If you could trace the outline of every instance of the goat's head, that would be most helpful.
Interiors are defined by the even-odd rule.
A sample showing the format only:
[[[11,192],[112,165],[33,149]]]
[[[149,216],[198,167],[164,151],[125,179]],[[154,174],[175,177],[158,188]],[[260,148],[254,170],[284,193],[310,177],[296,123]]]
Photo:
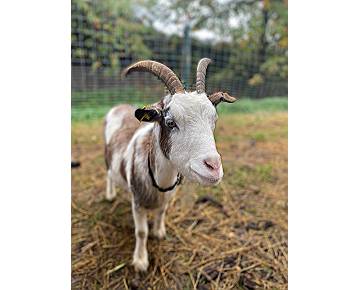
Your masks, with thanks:
[[[223,170],[220,156],[216,148],[214,137],[214,131],[217,118],[216,106],[222,101],[231,103],[235,101],[236,99],[223,92],[218,92],[208,96],[205,91],[205,85],[206,69],[211,60],[204,58],[199,61],[197,69],[196,91],[192,92],[187,92],[179,79],[172,70],[160,63],[148,60],[138,62],[127,68],[124,72],[125,75],[133,71],[147,71],[157,76],[166,86],[170,93],[159,102],[141,109],[135,110],[135,117],[141,121],[152,122],[158,123],[155,127],[156,133],[159,134],[160,146],[163,153],[178,169],[181,174],[194,181],[197,181],[205,185],[210,185],[219,183],[223,176]]]

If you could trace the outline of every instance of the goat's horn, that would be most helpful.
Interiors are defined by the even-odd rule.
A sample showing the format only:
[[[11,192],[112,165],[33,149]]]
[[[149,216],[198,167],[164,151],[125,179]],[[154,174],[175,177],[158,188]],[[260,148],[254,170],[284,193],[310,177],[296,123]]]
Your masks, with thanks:
[[[184,88],[181,82],[174,72],[169,68],[163,64],[155,61],[147,60],[143,60],[145,61],[140,61],[133,64],[126,68],[123,73],[123,77],[127,75],[134,71],[144,71],[149,72],[153,74],[159,78],[165,85],[172,95],[176,93],[185,93]]]
[[[211,59],[207,58],[202,58],[199,62],[197,67],[196,82],[196,89],[197,93],[204,93],[205,91],[205,83],[206,71],[208,66],[211,61]]]

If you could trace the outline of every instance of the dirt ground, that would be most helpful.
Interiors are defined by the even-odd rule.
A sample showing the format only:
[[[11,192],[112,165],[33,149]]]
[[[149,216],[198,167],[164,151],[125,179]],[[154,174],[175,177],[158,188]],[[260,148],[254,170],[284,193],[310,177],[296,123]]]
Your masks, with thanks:
[[[105,166],[103,158],[103,142],[102,121],[72,123],[72,159],[82,162],[80,167],[72,169],[72,289],[287,289],[288,274],[287,205],[287,144],[287,112],[280,112],[220,116],[215,134],[218,150],[222,157],[224,169],[224,177],[222,183],[215,187],[205,187],[185,181],[178,191],[174,200],[168,210],[166,219],[167,239],[159,241],[150,237],[148,243],[149,259],[150,265],[147,274],[136,274],[131,265],[131,261],[135,238],[130,203],[130,195],[119,188],[116,200],[111,203],[105,200]]]

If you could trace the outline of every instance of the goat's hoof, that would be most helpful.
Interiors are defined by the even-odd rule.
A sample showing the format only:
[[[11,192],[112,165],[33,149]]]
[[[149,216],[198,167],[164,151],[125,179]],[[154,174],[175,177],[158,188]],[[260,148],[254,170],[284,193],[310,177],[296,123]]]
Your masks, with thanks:
[[[153,233],[154,237],[158,238],[159,239],[164,239],[166,236],[166,232],[165,228],[159,228],[158,230],[154,230]]]
[[[114,201],[116,197],[116,194],[106,194],[105,199],[110,202]]]
[[[143,259],[138,258],[134,258],[132,264],[133,265],[136,272],[145,272],[147,269],[149,265],[148,259],[143,258]]]

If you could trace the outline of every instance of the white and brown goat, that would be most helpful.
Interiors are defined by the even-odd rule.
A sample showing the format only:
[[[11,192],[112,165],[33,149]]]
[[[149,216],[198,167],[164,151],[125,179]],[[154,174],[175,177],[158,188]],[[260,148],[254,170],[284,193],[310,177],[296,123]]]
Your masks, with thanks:
[[[137,271],[145,271],[148,267],[148,255],[146,246],[148,234],[147,212],[152,209],[155,214],[153,233],[157,238],[163,238],[166,234],[164,218],[168,204],[181,180],[182,176],[204,185],[214,185],[220,182],[223,176],[223,170],[220,156],[217,151],[213,134],[217,118],[216,105],[222,101],[233,102],[237,100],[226,93],[218,92],[208,97],[205,91],[205,82],[206,70],[211,59],[204,58],[200,60],[197,69],[196,91],[192,92],[185,91],[181,82],[172,70],[160,63],[148,60],[135,63],[125,70],[124,76],[134,71],[145,71],[156,75],[165,85],[170,92],[157,103],[141,109],[137,109],[129,105],[120,105],[111,109],[106,116],[105,125],[105,156],[107,168],[107,184],[106,197],[110,200],[116,196],[115,185],[121,185],[132,194],[132,209],[135,225],[136,244],[132,263]]]

